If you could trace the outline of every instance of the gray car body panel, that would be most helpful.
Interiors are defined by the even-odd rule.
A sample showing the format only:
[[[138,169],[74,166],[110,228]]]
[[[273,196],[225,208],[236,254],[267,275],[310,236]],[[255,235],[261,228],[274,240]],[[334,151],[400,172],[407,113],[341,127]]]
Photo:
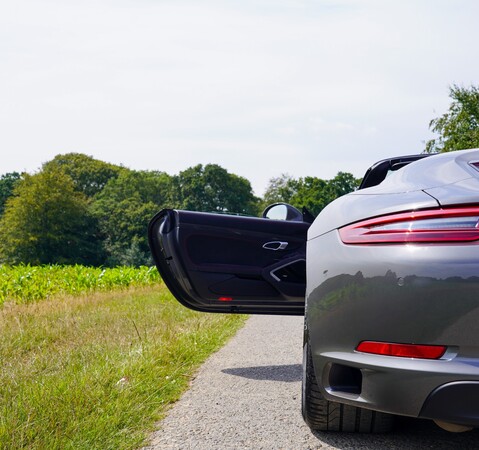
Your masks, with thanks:
[[[449,246],[347,246],[342,243],[336,230],[308,243],[308,254],[306,322],[317,376],[325,390],[325,395],[332,400],[341,400],[355,405],[397,414],[417,416],[426,398],[433,389],[452,380],[479,380],[479,335],[477,331],[479,320],[479,278],[478,261],[479,244],[469,244],[461,247],[455,256],[449,254]],[[363,340],[438,345],[447,345],[451,351],[439,362],[364,354],[355,351],[356,346]],[[328,382],[329,371],[333,362],[361,369],[363,377],[361,395],[356,396],[331,389]]]
[[[350,194],[343,196],[326,206],[315,221],[308,230],[308,239],[309,241],[321,235],[348,224],[370,217],[383,215],[397,212],[415,210],[438,207],[439,205],[435,198],[422,191],[413,191],[413,192],[390,194],[386,196],[370,194],[362,195],[354,195]]]
[[[469,164],[479,160],[479,149],[440,154],[416,161],[397,171],[392,173],[380,184],[370,188],[359,190],[341,197],[328,205],[321,213],[309,229],[308,234],[309,240],[335,229],[363,219],[397,212],[417,210],[445,205],[461,204],[478,202],[479,182],[479,171]]]
[[[443,206],[449,206],[466,204],[477,203],[478,199],[479,185],[479,179],[474,177],[459,181],[450,185],[427,189],[427,193],[435,198]]]
[[[307,257],[306,328],[312,352],[316,375],[327,399],[391,413],[418,417],[430,393],[444,384],[459,381],[479,381],[479,243],[455,244],[389,245],[344,245],[339,236],[338,228],[359,220],[391,213],[443,206],[479,204],[479,172],[469,163],[479,160],[479,151],[466,151],[436,156],[412,163],[386,179],[381,185],[345,196],[330,204],[313,223],[308,234]],[[363,340],[448,346],[448,352],[439,360],[426,360],[375,355],[356,352],[355,348]],[[342,391],[330,383],[333,364],[360,369],[362,377],[360,392]],[[461,423],[470,423],[466,417]]]

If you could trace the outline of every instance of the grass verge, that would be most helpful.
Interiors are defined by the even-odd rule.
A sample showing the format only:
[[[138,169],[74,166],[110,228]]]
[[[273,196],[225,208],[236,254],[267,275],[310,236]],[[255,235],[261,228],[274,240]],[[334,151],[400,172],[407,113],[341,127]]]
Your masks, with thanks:
[[[88,296],[57,298],[27,305],[5,304],[0,310],[0,448],[17,449],[133,449],[142,445],[147,434],[161,417],[168,405],[175,401],[186,388],[195,370],[206,357],[219,348],[244,323],[244,316],[201,314],[188,310],[175,301],[164,285],[153,288],[140,288],[128,291],[92,294]]]

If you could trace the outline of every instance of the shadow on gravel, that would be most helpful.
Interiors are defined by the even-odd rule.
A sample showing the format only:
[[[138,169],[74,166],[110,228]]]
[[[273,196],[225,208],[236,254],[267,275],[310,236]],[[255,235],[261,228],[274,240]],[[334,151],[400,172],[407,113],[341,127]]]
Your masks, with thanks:
[[[261,366],[238,368],[231,368],[222,370],[223,373],[255,380],[263,380],[287,382],[296,382],[301,381],[302,375],[302,368],[301,364],[294,364],[292,365],[281,365]]]
[[[315,432],[314,435],[324,443],[340,449],[424,449],[428,448],[441,449],[479,449],[479,430],[463,433],[450,433],[443,430],[436,426],[432,421],[398,417],[396,420],[396,425],[393,431],[388,434],[359,434],[337,433],[323,433]]]

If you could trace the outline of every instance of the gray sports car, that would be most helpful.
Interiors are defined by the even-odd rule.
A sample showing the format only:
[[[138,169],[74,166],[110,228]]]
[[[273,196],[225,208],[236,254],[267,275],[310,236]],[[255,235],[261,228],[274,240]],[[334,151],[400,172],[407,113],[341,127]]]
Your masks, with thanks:
[[[199,311],[231,313],[305,315],[302,411],[305,420],[312,429],[325,431],[380,432],[390,429],[393,415],[427,418],[452,431],[461,431],[479,425],[479,149],[435,155],[419,155],[393,158],[378,162],[368,170],[359,189],[332,202],[314,219],[308,214],[283,203],[269,206],[261,218],[172,210],[163,210],[152,219],[149,228],[149,242],[157,267],[170,290],[183,305]]]

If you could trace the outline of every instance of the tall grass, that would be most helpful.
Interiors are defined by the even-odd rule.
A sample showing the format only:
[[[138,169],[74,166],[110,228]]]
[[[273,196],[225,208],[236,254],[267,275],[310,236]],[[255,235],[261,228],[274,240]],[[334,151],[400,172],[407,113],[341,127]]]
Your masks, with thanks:
[[[188,310],[175,301],[163,284],[153,287],[90,294],[83,296],[53,298],[25,304],[5,303],[0,310],[0,449],[134,449],[144,444],[148,433],[170,403],[175,401],[187,386],[196,367],[212,352],[220,347],[244,322],[241,316],[207,315]],[[79,289],[88,290],[94,283],[85,275],[80,276],[86,278]],[[54,267],[46,270],[62,270]],[[43,272],[34,272],[33,277]]]
[[[49,265],[40,266],[20,265],[16,266],[0,265],[0,305],[6,301],[18,303],[25,303],[40,300],[59,295],[77,295],[100,291],[108,291],[112,289],[154,285],[158,283],[160,278],[156,268],[148,267],[135,268],[131,267],[102,268],[88,267],[79,265],[71,266]]]

